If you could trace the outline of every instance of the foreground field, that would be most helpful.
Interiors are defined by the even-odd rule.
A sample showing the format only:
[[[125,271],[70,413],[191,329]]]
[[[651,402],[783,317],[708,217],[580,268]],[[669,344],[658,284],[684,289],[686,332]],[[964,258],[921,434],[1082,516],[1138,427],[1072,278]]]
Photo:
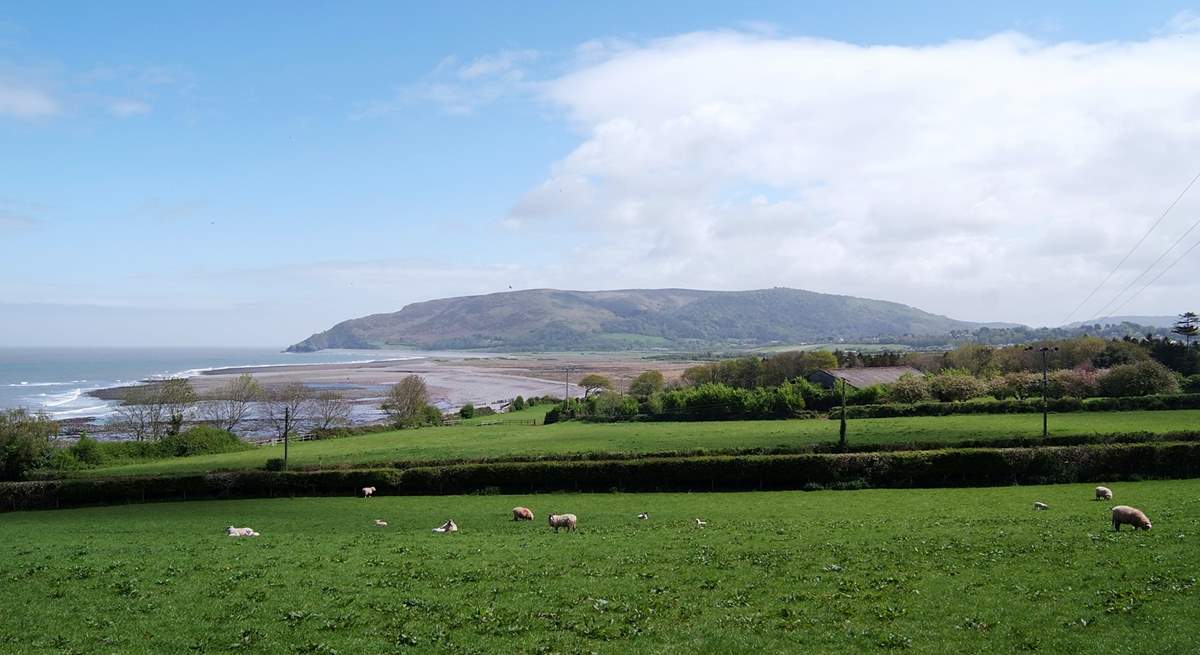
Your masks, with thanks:
[[[1144,508],[1155,523],[1152,532],[1110,531],[1105,503],[1090,501],[1091,485],[982,489],[783,493],[414,497],[232,501],[131,506],[0,515],[0,651],[7,653],[170,653],[242,650],[261,653],[524,652],[885,652],[1185,653],[1200,650],[1197,543],[1200,538],[1200,481],[1114,484],[1117,500]],[[578,534],[554,534],[543,524],[548,510],[579,514]],[[534,508],[538,521],[518,524],[508,520],[508,509],[519,503]],[[263,537],[235,541],[222,533],[228,524],[253,526]],[[463,527],[457,535],[436,535],[429,530],[451,516]],[[1034,499],[1050,503],[1050,511],[1031,511]],[[376,517],[389,521],[387,529],[369,525]],[[695,516],[708,520],[706,529],[693,526]]]
[[[291,446],[288,460],[294,465],[372,464],[402,460],[426,460],[599,452],[621,452],[636,453],[675,450],[749,448],[810,445],[837,441],[838,421],[811,420],[594,424],[573,422],[543,426],[513,425],[473,425],[400,431],[326,441],[296,443]],[[886,444],[918,441],[943,443],[968,439],[991,439],[1041,436],[1041,415],[1013,414],[850,420],[849,439],[855,444]],[[1051,416],[1052,436],[1123,432],[1171,432],[1193,430],[1200,426],[1200,410],[1106,412],[1061,414]],[[93,469],[87,475],[124,475],[198,472],[262,467],[268,458],[282,457],[282,445],[242,452],[182,458]]]

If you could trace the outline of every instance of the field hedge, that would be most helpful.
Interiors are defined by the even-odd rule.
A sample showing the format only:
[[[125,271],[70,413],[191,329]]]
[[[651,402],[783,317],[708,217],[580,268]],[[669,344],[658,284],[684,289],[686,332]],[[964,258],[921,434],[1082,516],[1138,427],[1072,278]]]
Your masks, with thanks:
[[[907,404],[885,404],[850,406],[846,408],[847,419],[872,418],[889,418],[967,414],[1037,413],[1042,411],[1042,400],[1038,399],[980,400],[956,402],[926,402]],[[1121,397],[1111,397],[1080,399],[1076,398],[1047,399],[1047,410],[1058,413],[1089,411],[1123,411],[1200,409],[1200,393]],[[829,417],[835,419],[840,418],[841,407],[830,410]]]
[[[169,500],[334,495],[355,495],[362,486],[375,486],[380,494],[456,494],[476,492],[526,493],[564,491],[685,491],[897,487],[954,487],[1200,477],[1200,442],[1152,442],[1128,444],[959,449],[828,454],[763,455],[492,463],[431,466],[402,469],[355,469],[320,471],[248,471],[200,475],[75,479],[0,484],[0,511]]]

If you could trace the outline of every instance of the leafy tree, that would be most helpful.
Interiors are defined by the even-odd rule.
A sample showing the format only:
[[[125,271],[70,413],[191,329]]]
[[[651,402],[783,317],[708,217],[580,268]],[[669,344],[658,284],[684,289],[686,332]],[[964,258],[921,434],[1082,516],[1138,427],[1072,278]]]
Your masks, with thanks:
[[[20,480],[31,470],[46,460],[52,449],[50,438],[57,433],[58,425],[44,414],[31,415],[23,409],[0,410],[0,480]]]
[[[665,385],[665,380],[663,375],[660,371],[654,370],[644,372],[636,377],[631,383],[629,389],[629,393],[634,396],[645,398],[662,391]]]
[[[518,395],[512,401],[510,405],[510,411],[523,411],[526,407],[526,401],[522,396]]]
[[[460,408],[459,413],[460,418],[465,419],[469,419],[475,417],[475,408],[472,403],[468,402]]]
[[[1200,316],[1193,312],[1187,312],[1180,315],[1180,319],[1175,324],[1171,331],[1173,333],[1185,337],[1185,347],[1190,348],[1190,339],[1200,333]]]
[[[1150,359],[1149,352],[1135,341],[1129,340],[1114,340],[1107,343],[1102,351],[1093,356],[1091,360],[1092,366],[1102,369],[1106,369],[1122,365],[1131,364]]]
[[[1113,367],[1099,378],[1100,391],[1106,396],[1139,396],[1156,394],[1179,393],[1179,384],[1176,375],[1160,363],[1153,361],[1145,361],[1134,364],[1129,364]]]
[[[414,375],[409,375],[391,387],[384,402],[381,407],[388,416],[393,425],[399,428],[422,423],[427,416],[426,408],[429,404],[429,397],[426,384],[421,377]],[[440,422],[440,410],[438,414]]]
[[[586,398],[594,392],[602,390],[610,390],[614,387],[611,381],[608,377],[598,374],[587,374],[579,381],[579,385],[585,389],[584,398]]]

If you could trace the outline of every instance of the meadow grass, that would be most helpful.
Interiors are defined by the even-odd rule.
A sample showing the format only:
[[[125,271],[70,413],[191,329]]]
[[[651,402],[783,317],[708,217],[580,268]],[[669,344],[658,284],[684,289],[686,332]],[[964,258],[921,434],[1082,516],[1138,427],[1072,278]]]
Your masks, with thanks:
[[[545,455],[602,452],[642,453],[675,450],[792,447],[835,442],[838,435],[838,422],[824,419],[775,421],[682,422],[594,424],[574,421],[546,426],[504,425],[424,428],[292,444],[288,463],[298,466],[361,464],[366,465],[406,460],[466,459],[515,455]],[[1037,414],[1013,414],[1005,415],[964,415],[850,420],[849,439],[853,444],[891,444],[1041,436],[1041,416]],[[1051,415],[1051,436],[1128,432],[1176,432],[1200,428],[1200,410],[1087,412]],[[188,473],[259,468],[270,458],[282,457],[282,445],[240,452],[179,458],[90,469],[80,475],[131,475]]]
[[[597,494],[283,499],[156,504],[0,515],[0,651],[7,653],[398,653],[419,652],[780,653],[912,652],[927,653],[1191,653],[1200,650],[1197,546],[1200,539],[1200,481],[1156,481],[1112,485],[1118,501],[1143,508],[1155,523],[1152,532],[1111,531],[1106,503],[1092,501],[1092,485],[968,489],[710,494]],[[544,523],[548,511],[578,514],[579,533],[554,534]],[[229,524],[254,527],[262,537],[232,540],[223,534]],[[528,505],[538,517],[533,523],[512,523],[508,511],[515,505]],[[462,528],[457,535],[435,535],[430,529],[452,516]],[[1049,503],[1049,511],[1033,512],[1034,499]],[[390,522],[386,529],[371,526],[376,517]],[[695,516],[709,521],[703,530],[693,526]]]

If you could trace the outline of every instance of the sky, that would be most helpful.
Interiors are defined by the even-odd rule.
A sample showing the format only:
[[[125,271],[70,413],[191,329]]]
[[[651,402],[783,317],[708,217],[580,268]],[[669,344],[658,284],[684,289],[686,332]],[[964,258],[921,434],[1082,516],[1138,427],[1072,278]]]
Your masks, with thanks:
[[[0,4],[0,345],[286,346],[339,321],[434,298],[543,287],[581,289],[682,287],[733,290],[783,286],[897,301],[958,319],[1052,325],[1115,314],[1175,314],[1196,308],[1200,231],[1200,183],[1174,202],[1200,170],[1200,8],[1176,2],[834,3],[464,3],[434,8],[405,3],[78,3],[68,6],[19,1]]]

